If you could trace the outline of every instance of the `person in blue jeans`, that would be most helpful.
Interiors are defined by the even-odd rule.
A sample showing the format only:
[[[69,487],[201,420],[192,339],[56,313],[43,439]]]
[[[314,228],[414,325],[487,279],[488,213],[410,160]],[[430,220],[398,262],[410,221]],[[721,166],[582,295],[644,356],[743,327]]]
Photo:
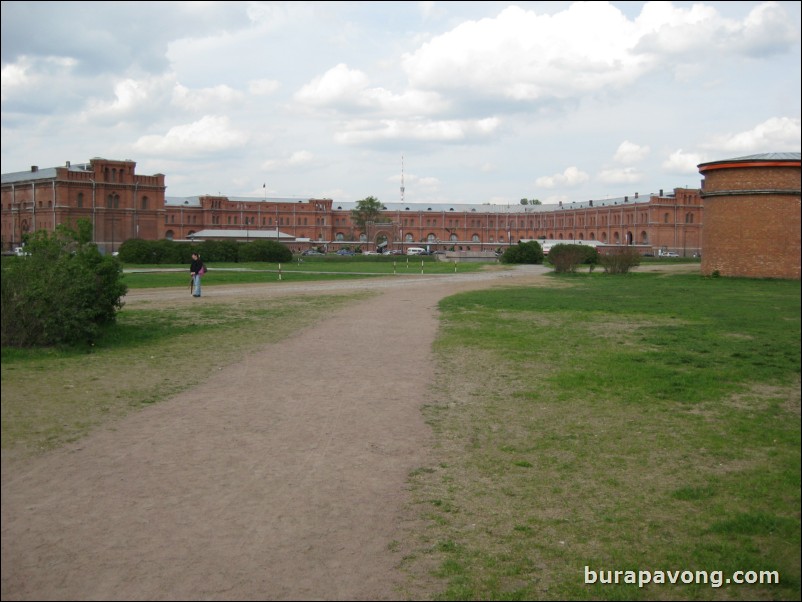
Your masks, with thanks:
[[[206,269],[198,253],[193,251],[192,256],[192,262],[190,267],[190,271],[192,280],[192,291],[194,297],[201,297],[201,276],[205,273]]]

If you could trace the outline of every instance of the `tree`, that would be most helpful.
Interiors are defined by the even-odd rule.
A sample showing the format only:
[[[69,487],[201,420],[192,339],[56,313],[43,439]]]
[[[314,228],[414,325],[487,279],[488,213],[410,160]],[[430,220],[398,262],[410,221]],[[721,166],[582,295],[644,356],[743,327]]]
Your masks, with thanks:
[[[370,196],[356,202],[356,206],[351,212],[351,219],[358,229],[365,232],[367,222],[378,222],[389,221],[382,216],[381,212],[387,208],[379,200],[372,196]]]
[[[544,255],[541,245],[535,241],[529,241],[527,242],[520,242],[516,245],[507,248],[501,258],[501,263],[520,264],[542,264]]]
[[[519,201],[521,205],[540,205],[542,204],[540,200],[536,199],[531,199],[523,198]]]
[[[60,224],[53,233],[39,229],[27,238],[26,249],[29,254],[23,257],[14,257],[4,264],[1,295],[2,299],[2,345],[20,347],[85,344],[93,342],[103,327],[114,322],[128,288],[122,281],[122,268],[116,257],[101,256],[95,244],[91,243],[91,223],[80,219],[76,231]]]

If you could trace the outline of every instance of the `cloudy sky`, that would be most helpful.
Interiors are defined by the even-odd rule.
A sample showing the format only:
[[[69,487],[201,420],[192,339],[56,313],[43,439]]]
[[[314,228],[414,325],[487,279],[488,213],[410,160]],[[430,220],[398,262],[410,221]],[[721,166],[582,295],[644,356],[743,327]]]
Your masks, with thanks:
[[[88,161],[93,157],[135,160],[138,174],[166,173],[167,196],[214,194],[263,197],[328,197],[344,203],[374,196],[385,202],[401,201],[402,162],[406,203],[518,203],[523,197],[549,203],[602,199],[700,185],[698,163],[766,152],[800,151],[800,2],[28,2],[2,1],[2,173]]]

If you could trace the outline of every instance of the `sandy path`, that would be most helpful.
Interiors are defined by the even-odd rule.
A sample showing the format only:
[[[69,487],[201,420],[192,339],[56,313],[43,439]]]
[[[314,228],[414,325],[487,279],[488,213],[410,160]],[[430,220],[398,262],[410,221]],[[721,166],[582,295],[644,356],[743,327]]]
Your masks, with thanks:
[[[214,599],[327,600],[400,599],[399,555],[392,548],[407,520],[405,480],[409,471],[425,463],[429,433],[420,413],[432,378],[431,345],[437,329],[436,304],[442,297],[461,290],[528,281],[547,270],[540,266],[529,266],[515,273],[499,272],[446,278],[404,278],[358,281],[346,286],[379,290],[380,295],[354,304],[277,345],[273,345],[218,373],[204,385],[136,413],[69,446],[24,463],[2,466],[2,600],[210,600]],[[263,287],[206,287],[206,295],[272,294]],[[273,287],[275,294],[322,291],[343,283]],[[161,302],[169,303],[171,293],[163,290]]]

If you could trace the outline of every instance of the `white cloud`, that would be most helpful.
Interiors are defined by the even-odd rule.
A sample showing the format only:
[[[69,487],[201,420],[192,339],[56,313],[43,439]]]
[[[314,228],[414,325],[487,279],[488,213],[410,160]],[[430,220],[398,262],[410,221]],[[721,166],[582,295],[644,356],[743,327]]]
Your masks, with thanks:
[[[76,61],[68,57],[49,56],[45,57],[37,57],[21,56],[14,62],[4,64],[0,73],[1,92],[3,101],[13,98],[19,98],[24,100],[26,94],[33,94],[37,95],[48,94],[53,97],[59,97],[52,93],[53,86],[58,85],[61,77],[69,77],[76,65]]]
[[[90,123],[105,122],[114,122],[124,119],[131,119],[138,115],[149,113],[154,110],[163,111],[165,106],[169,106],[174,86],[174,76],[170,73],[159,76],[139,79],[127,78],[118,81],[113,88],[113,99],[107,100],[96,97],[90,98],[87,103],[87,109],[82,113],[81,118],[84,122]]]
[[[638,182],[642,180],[642,175],[636,168],[630,167],[625,168],[609,169],[601,170],[597,176],[598,180],[606,184],[621,184]]]
[[[204,112],[210,110],[219,110],[225,107],[242,101],[244,97],[243,93],[232,88],[226,85],[220,85],[210,88],[196,89],[192,90],[180,84],[176,84],[174,88],[172,101],[174,105],[184,110],[189,110],[197,112]]]
[[[281,87],[281,83],[279,81],[267,79],[249,81],[248,89],[251,94],[262,96],[268,96],[273,94]]]
[[[737,133],[729,133],[716,137],[703,147],[726,152],[735,152],[746,154],[792,150],[798,151],[802,145],[802,136],[799,118],[775,117],[760,123],[750,130]]]
[[[310,164],[315,160],[315,156],[311,152],[304,150],[296,151],[281,159],[273,159],[262,162],[261,169],[272,172],[289,169],[295,167],[302,167]]]
[[[642,33],[637,50],[662,55],[665,59],[682,57],[693,63],[719,53],[735,53],[748,56],[763,56],[786,50],[791,45],[799,41],[798,32],[788,20],[788,16],[776,2],[765,2],[754,7],[743,21],[721,17],[714,5],[693,4],[689,9],[677,7],[669,2],[647,2],[636,22]]]
[[[294,96],[297,101],[314,106],[338,105],[343,103],[350,104],[358,104],[362,91],[368,87],[368,78],[366,74],[359,70],[349,68],[346,64],[340,63],[322,75],[315,78],[309,83],[303,86]]]
[[[566,168],[562,173],[555,174],[550,176],[543,176],[536,179],[536,185],[540,187],[550,189],[558,187],[574,187],[586,182],[589,178],[588,174],[574,166]]]
[[[646,158],[650,151],[649,146],[641,146],[628,141],[624,141],[619,146],[614,156],[614,160],[619,163],[630,164],[639,162]]]
[[[417,88],[431,90],[456,90],[469,89],[484,96],[498,96],[513,100],[533,100],[545,98],[565,98],[576,96],[581,91],[597,90],[610,85],[619,86],[634,81],[646,67],[644,59],[633,53],[636,29],[619,10],[605,2],[579,2],[552,16],[528,11],[516,6],[507,7],[496,18],[465,22],[448,32],[436,37],[403,59],[403,66],[412,85]]]
[[[367,197],[398,199],[397,156],[406,155],[408,168],[427,175],[406,175],[407,202],[511,202],[535,195],[564,201],[622,196],[639,176],[638,189],[668,188],[699,180],[696,164],[762,152],[800,150],[800,4],[796,2],[673,2],[487,2],[289,2],[164,2],[155,21],[131,3],[2,2],[2,155],[4,171],[101,156],[135,159],[141,173],[168,173],[171,196],[217,190],[240,196],[261,189],[264,178],[276,196],[328,195],[341,202]]]
[[[372,111],[379,115],[391,115],[395,116],[429,114],[444,110],[447,106],[438,93],[409,90],[399,94],[395,94],[388,90],[380,87],[370,87],[367,75],[361,71],[348,68],[346,64],[339,64],[302,87],[295,95],[295,101],[314,107],[336,109],[347,112],[362,110]]]
[[[408,140],[428,142],[442,142],[446,143],[474,141],[486,138],[495,132],[500,122],[496,117],[477,120],[458,120],[440,121],[418,120],[360,120],[347,123],[335,136],[335,141],[342,144],[369,144],[389,140]]]
[[[212,153],[243,147],[249,140],[248,134],[232,129],[228,117],[205,116],[196,122],[172,127],[164,136],[148,135],[140,138],[132,145],[136,151],[149,155],[170,155],[174,154],[193,155]]]
[[[678,175],[699,174],[697,165],[709,161],[705,154],[685,152],[683,149],[678,149],[669,155],[669,156],[662,164],[662,169],[669,173]]]

